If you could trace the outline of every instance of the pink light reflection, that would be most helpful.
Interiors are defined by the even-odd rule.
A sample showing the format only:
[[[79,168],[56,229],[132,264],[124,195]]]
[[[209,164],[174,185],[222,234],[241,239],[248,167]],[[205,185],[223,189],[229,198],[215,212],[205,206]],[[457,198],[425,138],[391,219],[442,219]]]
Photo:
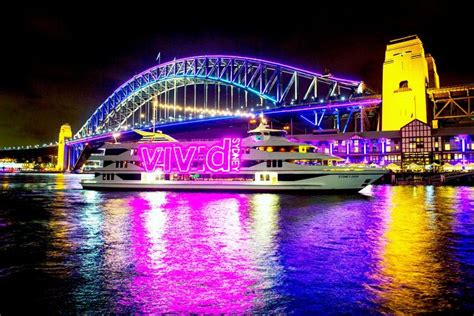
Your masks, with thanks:
[[[131,278],[127,295],[123,296],[120,303],[126,306],[137,306],[145,313],[169,312],[188,313],[247,313],[253,310],[261,300],[254,288],[259,279],[251,252],[249,232],[242,221],[246,221],[246,216],[240,211],[245,209],[246,199],[238,195],[206,194],[193,193],[177,197],[176,193],[154,192],[146,192],[130,201],[131,211],[130,219],[131,231],[131,253],[136,275]]]

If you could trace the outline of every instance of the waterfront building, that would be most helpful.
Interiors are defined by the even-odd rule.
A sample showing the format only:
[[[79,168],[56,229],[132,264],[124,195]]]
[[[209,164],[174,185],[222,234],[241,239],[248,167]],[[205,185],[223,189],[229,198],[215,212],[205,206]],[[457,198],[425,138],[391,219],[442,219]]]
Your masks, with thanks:
[[[427,124],[418,120],[414,120],[397,131],[385,131],[351,132],[331,134],[318,134],[295,135],[297,139],[308,142],[317,147],[318,151],[338,156],[345,159],[347,163],[375,164],[388,166],[392,164],[392,169],[397,169],[405,171],[439,171],[445,169],[452,169],[445,171],[474,169],[474,129],[470,127],[454,127],[434,129]]]

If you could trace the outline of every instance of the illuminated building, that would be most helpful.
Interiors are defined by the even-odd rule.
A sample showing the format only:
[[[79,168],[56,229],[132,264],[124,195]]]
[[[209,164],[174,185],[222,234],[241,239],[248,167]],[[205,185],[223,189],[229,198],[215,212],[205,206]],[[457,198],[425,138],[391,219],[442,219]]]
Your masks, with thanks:
[[[12,172],[22,170],[25,164],[19,163],[14,159],[10,159],[6,158],[4,159],[0,159],[0,173],[3,172]]]
[[[474,132],[472,127],[465,127],[432,129],[429,125],[418,120],[414,120],[397,131],[367,132],[358,132],[318,135],[294,135],[299,140],[309,142],[318,148],[318,152],[326,152],[340,157],[351,163],[362,163],[382,165],[396,164],[406,171],[420,167],[426,170],[434,169],[447,163],[453,165],[460,165],[462,169],[473,169],[474,155]]]

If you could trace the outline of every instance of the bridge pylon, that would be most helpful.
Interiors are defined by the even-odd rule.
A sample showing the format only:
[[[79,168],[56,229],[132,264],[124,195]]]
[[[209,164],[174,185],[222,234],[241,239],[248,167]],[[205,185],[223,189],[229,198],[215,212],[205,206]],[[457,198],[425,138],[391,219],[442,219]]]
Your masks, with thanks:
[[[66,140],[72,137],[72,132],[71,127],[70,125],[66,123],[61,126],[59,135],[58,144],[58,153],[56,169],[59,171],[64,172],[66,169],[67,164],[66,163],[67,152],[66,151]]]
[[[427,87],[439,87],[439,78],[433,57],[425,54],[422,41],[415,35],[390,41],[387,46],[383,68],[382,121],[382,130],[386,131],[397,130],[414,120],[417,119],[425,123],[429,122],[429,112],[427,108]]]

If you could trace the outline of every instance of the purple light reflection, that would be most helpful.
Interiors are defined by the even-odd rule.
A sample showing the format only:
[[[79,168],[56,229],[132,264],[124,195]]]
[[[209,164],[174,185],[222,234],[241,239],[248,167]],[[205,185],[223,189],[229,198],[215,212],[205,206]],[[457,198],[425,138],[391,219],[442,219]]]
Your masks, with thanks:
[[[131,212],[131,249],[135,271],[135,275],[131,280],[128,289],[129,293],[121,298],[120,304],[127,306],[139,306],[141,312],[150,313],[160,312],[227,313],[246,313],[258,306],[259,296],[252,288],[258,281],[249,245],[249,233],[242,222],[246,220],[241,210],[246,201],[238,195],[206,194],[190,194],[184,199],[172,193],[141,193],[130,202]]]

